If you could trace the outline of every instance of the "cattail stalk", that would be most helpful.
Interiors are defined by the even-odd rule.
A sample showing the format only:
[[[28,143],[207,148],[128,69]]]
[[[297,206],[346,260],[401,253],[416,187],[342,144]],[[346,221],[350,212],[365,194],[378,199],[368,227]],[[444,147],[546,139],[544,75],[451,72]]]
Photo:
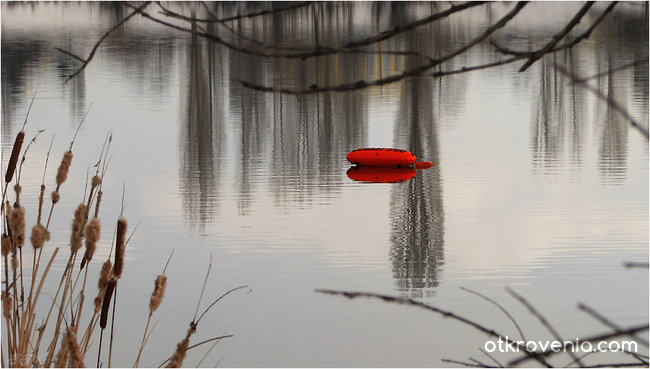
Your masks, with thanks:
[[[158,275],[155,281],[154,289],[150,298],[149,308],[149,312],[147,321],[143,335],[142,340],[134,366],[134,367],[138,367],[140,357],[146,342],[147,333],[151,318],[155,310],[159,307],[162,302],[166,288],[167,278],[165,275]]]

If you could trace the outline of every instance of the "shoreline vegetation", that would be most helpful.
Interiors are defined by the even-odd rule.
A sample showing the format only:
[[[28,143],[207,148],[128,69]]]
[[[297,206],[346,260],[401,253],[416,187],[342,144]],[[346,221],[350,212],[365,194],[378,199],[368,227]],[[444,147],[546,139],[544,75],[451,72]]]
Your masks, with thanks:
[[[63,188],[71,169],[74,156],[73,147],[77,134],[89,111],[90,107],[79,124],[68,149],[64,153],[56,171],[54,190],[49,197],[50,206],[47,212],[46,174],[54,136],[47,153],[38,203],[37,219],[29,237],[32,248],[31,253],[25,245],[28,231],[25,219],[26,209],[21,202],[21,174],[28,150],[42,131],[38,131],[23,150],[29,113],[36,97],[37,89],[29,106],[21,131],[17,134],[6,168],[2,192],[2,260],[4,272],[1,290],[3,319],[2,329],[6,339],[2,344],[1,367],[85,367],[91,365],[111,367],[117,306],[118,284],[124,270],[126,249],[136,227],[127,238],[128,223],[123,213],[124,189],[120,215],[116,221],[109,254],[98,269],[97,262],[91,264],[101,235],[102,224],[100,213],[103,195],[102,182],[110,162],[109,152],[113,134],[108,133],[97,161],[94,165],[95,173],[86,183],[83,198],[74,211],[69,240],[51,240],[50,224],[58,203],[68,197]],[[221,339],[233,337],[224,334],[191,345],[190,338],[197,331],[199,322],[217,302],[230,293],[240,290],[251,292],[249,286],[239,286],[226,292],[213,301],[199,314],[212,263],[211,259],[194,315],[189,324],[189,329],[166,360],[162,358],[160,366],[181,367],[188,351],[212,342],[204,358]],[[172,257],[173,251],[162,272],[154,278],[154,287],[149,300],[148,315],[133,367],[139,367],[141,355],[153,330],[150,326],[151,318],[163,301],[167,285],[166,269]],[[65,257],[65,248],[69,249],[68,259],[60,276],[56,276],[52,269],[53,262]],[[45,281],[59,279],[56,291],[43,291]],[[55,247],[49,259],[41,259],[45,247]],[[39,298],[48,293],[52,298],[50,305]],[[91,349],[98,340],[97,357],[92,357]],[[8,189],[14,180],[13,195]],[[84,308],[92,310],[84,314]]]

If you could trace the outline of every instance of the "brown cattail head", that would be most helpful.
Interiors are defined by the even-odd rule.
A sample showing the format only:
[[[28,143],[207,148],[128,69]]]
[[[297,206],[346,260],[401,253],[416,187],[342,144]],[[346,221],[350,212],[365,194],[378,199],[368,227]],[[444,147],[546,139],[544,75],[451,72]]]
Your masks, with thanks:
[[[39,249],[43,247],[44,243],[50,239],[50,235],[49,231],[45,229],[43,225],[39,223],[32,228],[32,232],[30,240],[34,249]]]
[[[117,281],[115,278],[111,278],[108,282],[106,287],[106,291],[103,299],[100,318],[100,325],[101,329],[105,329],[107,324],[108,312],[112,296],[117,283]]]
[[[176,350],[172,356],[170,361],[166,367],[171,368],[180,368],[182,365],[188,349],[191,335],[196,332],[196,325],[191,324],[189,328],[185,338],[178,343]]]
[[[108,259],[107,261],[103,263],[101,270],[99,279],[98,284],[98,288],[100,291],[104,289],[106,287],[110,277],[111,267],[112,269],[112,264]]]
[[[16,271],[18,268],[19,264],[18,257],[17,258],[16,253],[13,253],[12,256],[12,261],[11,266],[13,271]]]
[[[70,345],[66,344],[65,340],[66,340],[65,336],[64,334],[64,339],[62,343],[59,351],[57,354],[55,361],[54,367],[59,368],[63,368],[67,367],[67,363],[69,354]]]
[[[64,155],[57,171],[56,180],[57,188],[66,181],[69,170],[73,156],[72,151],[67,151]]]
[[[12,247],[10,238],[5,232],[3,235],[2,233],[1,244],[1,250],[2,256],[7,256],[11,250]]]
[[[90,261],[94,254],[96,248],[96,244],[100,237],[101,226],[98,218],[94,217],[88,224],[86,227],[85,236],[85,245],[86,249],[84,257],[84,260]]]
[[[99,190],[101,191],[98,191],[96,200],[95,211],[95,217],[97,217],[99,212],[99,209],[103,194],[103,191]]]
[[[12,236],[14,243],[17,247],[23,247],[25,240],[25,207],[14,207],[11,212],[9,221],[11,228],[12,232]]]
[[[85,221],[84,219],[86,215],[86,205],[81,202],[75,211],[74,215],[74,219],[72,224],[71,239],[71,249],[72,253],[76,253],[81,246],[81,242],[83,226]]]
[[[92,177],[91,188],[94,188],[101,184],[102,179],[101,178],[100,176],[96,175]]]
[[[1,295],[2,303],[3,315],[6,319],[10,319],[12,304],[12,303],[6,291],[2,291]]]
[[[77,341],[77,335],[76,333],[77,327],[71,326],[67,328],[62,344],[69,346],[70,364],[69,366],[75,368],[85,368],[85,366],[81,352],[80,346]]]
[[[55,204],[60,200],[60,195],[58,191],[53,191],[52,194],[52,203]]]
[[[94,299],[94,312],[95,314],[100,312],[102,306],[103,298],[103,297],[101,293]]]
[[[13,146],[12,151],[10,158],[5,176],[5,182],[8,183],[12,180],[16,167],[21,148],[24,140],[25,135],[25,131],[20,131],[17,135]]]
[[[163,299],[166,287],[167,277],[164,275],[158,275],[155,281],[155,285],[150,300],[149,309],[150,307],[150,313],[153,313],[160,305]]]
[[[125,240],[127,228],[127,221],[123,218],[119,218],[117,222],[116,242],[115,257],[115,262],[114,266],[113,271],[114,276],[119,279],[122,274],[124,266]]]
[[[20,184],[15,184],[14,186],[14,190],[17,196],[19,196],[22,192],[22,186],[18,185]]]

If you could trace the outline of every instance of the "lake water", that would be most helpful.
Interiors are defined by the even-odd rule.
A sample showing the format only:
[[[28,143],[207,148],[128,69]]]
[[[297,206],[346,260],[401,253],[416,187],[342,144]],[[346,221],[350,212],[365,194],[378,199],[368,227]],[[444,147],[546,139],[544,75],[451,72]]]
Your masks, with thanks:
[[[183,337],[194,314],[210,258],[212,266],[202,307],[232,287],[250,285],[252,293],[236,292],[219,302],[203,319],[191,343],[226,333],[235,335],[218,343],[201,366],[252,367],[411,366],[448,366],[441,358],[466,361],[468,356],[489,360],[478,351],[488,338],[469,327],[422,310],[370,300],[353,300],[316,293],[315,289],[363,291],[413,298],[454,312],[515,337],[516,329],[495,306],[459,288],[463,286],[491,297],[511,312],[529,338],[553,338],[528,310],[503,290],[508,286],[528,299],[569,340],[607,331],[606,327],[576,308],[582,301],[622,327],[648,322],[648,269],[623,267],[625,262],[648,262],[648,140],[620,114],[556,70],[556,64],[584,78],[646,58],[644,62],[589,82],[617,101],[644,127],[648,128],[648,12],[643,3],[619,4],[588,39],[572,49],[544,57],[523,73],[516,72],[524,62],[441,78],[419,77],[376,88],[298,96],[259,92],[243,87],[238,80],[292,88],[383,78],[413,67],[423,59],[395,54],[344,54],[304,60],[256,57],[135,17],[107,38],[83,73],[66,83],[80,63],[54,49],[58,47],[85,57],[102,34],[130,12],[116,3],[2,3],[2,138],[3,170],[33,94],[39,88],[26,128],[27,139],[44,129],[29,151],[21,174],[28,227],[34,224],[39,188],[50,140],[55,136],[45,184],[52,187],[56,168],[85,112],[90,111],[75,140],[73,165],[51,222],[52,240],[46,245],[45,258],[56,245],[63,248],[52,273],[62,273],[73,210],[82,199],[87,169],[92,174],[107,134],[112,131],[111,160],[103,183],[102,240],[90,270],[95,274],[109,249],[125,186],[124,213],[131,229],[139,225],[128,245],[125,270],[119,289],[112,366],[133,366],[146,320],[152,284],[173,250],[165,299],[153,318],[156,326],[141,359],[141,366],[159,366]],[[236,45],[259,47],[249,39],[265,44],[298,47],[343,45],[446,9],[448,3],[343,3],[315,4],[275,13],[207,27]],[[410,50],[437,57],[466,44],[509,10],[513,4],[493,2],[418,28],[368,48],[373,51]],[[367,183],[350,180],[345,155],[357,147],[399,147],[437,165],[401,183]],[[492,38],[503,46],[524,51],[542,46],[581,8],[579,3],[532,3]],[[484,42],[435,70],[449,70],[504,59]],[[261,3],[208,4],[221,17],[263,10],[280,4]],[[169,4],[176,11],[208,17],[201,4]],[[598,3],[570,36],[585,30],[606,6]],[[208,346],[192,350],[184,365],[197,366]],[[95,365],[97,340],[85,363]],[[154,3],[147,12],[166,19]]]

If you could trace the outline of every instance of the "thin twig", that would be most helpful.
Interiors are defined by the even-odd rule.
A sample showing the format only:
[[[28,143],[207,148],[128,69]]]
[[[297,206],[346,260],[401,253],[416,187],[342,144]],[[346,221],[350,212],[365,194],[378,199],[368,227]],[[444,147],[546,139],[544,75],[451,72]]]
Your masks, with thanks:
[[[555,47],[555,45],[575,27],[580,21],[590,8],[594,5],[594,1],[589,1],[577,12],[573,18],[559,33],[555,34],[549,42],[541,49],[533,54],[525,64],[520,68],[519,72],[523,72],[529,68],[532,64]]]
[[[302,95],[332,91],[343,91],[358,90],[374,86],[380,86],[397,82],[412,77],[418,76],[437,65],[441,64],[463,53],[483,41],[496,31],[503,27],[523,9],[527,2],[521,0],[515,7],[497,22],[485,30],[482,34],[458,49],[443,56],[426,63],[405,71],[400,74],[369,81],[359,80],[359,81],[324,87],[313,85],[305,89],[300,89],[280,88],[272,86],[265,86],[250,81],[236,80],[244,86],[255,90],[269,92],[276,92],[286,94]]]
[[[623,330],[616,324],[612,322],[601,314],[596,311],[590,307],[583,303],[578,304],[578,309],[588,314],[601,323],[614,331],[619,332]],[[649,346],[648,341],[640,337],[633,335],[629,336],[634,339],[643,345],[647,347]]]
[[[612,108],[617,111],[627,119],[633,127],[643,134],[647,141],[650,138],[648,130],[644,127],[643,127],[631,116],[627,110],[622,107],[619,103],[615,101],[612,97],[604,95],[599,89],[593,87],[585,82],[580,82],[575,76],[559,65],[555,64],[555,68],[562,74],[571,78],[572,82],[577,84],[590,91],[596,95],[600,99],[604,101]]]
[[[76,76],[83,71],[93,58],[95,53],[102,42],[114,31],[126,22],[140,11],[147,7],[150,3],[150,1],[143,4],[134,11],[128,15],[105,33],[96,43],[92,49],[86,60],[69,52],[65,52],[58,48],[54,48],[63,53],[83,62],[82,66],[74,73],[67,78],[66,81],[67,82]]]
[[[601,334],[580,339],[581,342],[592,342],[605,341],[607,340],[641,332],[649,330],[649,326],[646,322],[646,324],[636,326],[617,332]],[[536,354],[540,357],[547,358],[561,352],[565,351],[567,345],[563,343],[562,347],[559,349],[550,349]],[[531,359],[529,356],[523,356],[509,362],[507,365],[510,367],[515,366]]]
[[[352,299],[361,297],[381,300],[385,302],[400,304],[417,307],[439,314],[446,318],[450,318],[472,327],[490,336],[500,338],[505,342],[517,348],[525,353],[528,358],[536,360],[542,365],[547,367],[551,367],[544,358],[539,356],[538,354],[527,349],[525,345],[510,339],[505,335],[500,334],[493,329],[487,328],[480,324],[449,311],[443,310],[434,306],[426,304],[422,302],[414,300],[373,293],[363,292],[352,292],[316,289],[316,292],[326,294],[342,296]]]
[[[562,338],[559,333],[537,309],[523,297],[510,288],[505,288],[506,292],[512,296],[528,309],[541,323],[554,337],[558,342],[565,342]],[[569,355],[577,362],[579,366],[583,367],[583,364],[578,357],[574,352],[570,350]]]
[[[218,302],[223,298],[231,293],[244,288],[248,289],[247,293],[251,293],[252,289],[248,286],[247,285],[243,285],[232,289],[223,294],[209,305],[196,321],[195,323],[198,325],[198,323],[207,312]]]
[[[526,339],[524,335],[522,330],[519,325],[509,312],[498,303],[495,301],[475,291],[466,288],[461,286],[460,289],[467,292],[475,295],[491,303],[501,310],[511,321],[514,325],[518,331],[522,340],[522,341],[526,341]]]

